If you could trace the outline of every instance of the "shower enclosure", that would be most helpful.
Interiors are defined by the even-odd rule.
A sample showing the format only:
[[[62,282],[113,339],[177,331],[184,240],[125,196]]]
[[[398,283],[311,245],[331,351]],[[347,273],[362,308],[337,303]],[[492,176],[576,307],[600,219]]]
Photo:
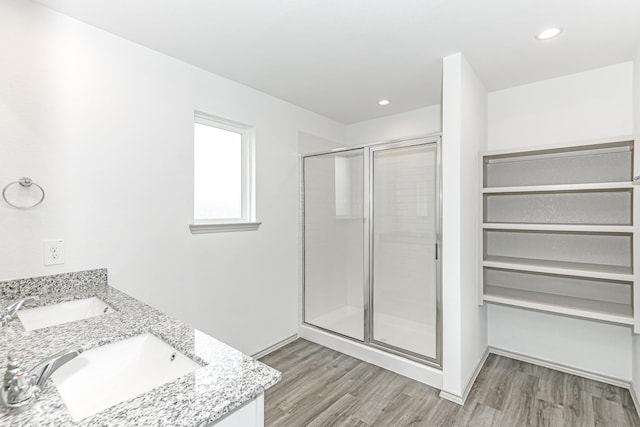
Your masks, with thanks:
[[[422,138],[413,140],[374,145],[361,148],[338,150],[303,157],[304,231],[304,323],[426,364],[441,366],[440,264],[438,250],[440,239],[440,205],[439,138]]]

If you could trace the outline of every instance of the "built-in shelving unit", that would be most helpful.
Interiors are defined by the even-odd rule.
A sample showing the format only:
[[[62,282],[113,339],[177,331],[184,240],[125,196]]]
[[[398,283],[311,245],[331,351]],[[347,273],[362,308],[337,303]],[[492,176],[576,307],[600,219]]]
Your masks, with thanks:
[[[482,184],[481,269],[480,303],[489,302],[633,326],[640,333],[640,325],[635,316],[640,299],[635,289],[637,269],[633,243],[638,239],[638,230],[634,220],[634,207],[639,197],[633,195],[638,187],[633,185],[634,167],[634,141],[629,137],[565,146],[526,149],[515,152],[489,152],[481,155]]]

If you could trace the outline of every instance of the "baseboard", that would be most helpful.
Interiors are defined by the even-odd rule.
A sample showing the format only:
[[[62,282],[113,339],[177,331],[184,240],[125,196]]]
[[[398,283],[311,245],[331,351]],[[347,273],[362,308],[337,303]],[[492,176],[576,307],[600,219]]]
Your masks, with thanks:
[[[439,394],[440,397],[460,405],[464,405],[478,376],[488,357],[490,353],[489,348],[487,348],[477,364],[475,369],[472,375],[468,381],[462,394],[462,396],[460,396],[441,390]]]
[[[553,362],[550,361],[529,356],[494,347],[489,347],[489,352],[498,355],[518,360],[540,366],[566,373],[605,383],[623,388],[630,389],[631,383],[625,380],[575,368]]]
[[[462,397],[445,391],[441,390],[439,394],[439,397],[462,406],[463,404],[464,406],[464,401]]]
[[[251,356],[255,359],[259,359],[271,353],[292,342],[299,338],[298,334],[295,334],[283,340],[282,340],[271,346]]]
[[[488,346],[476,367],[472,376],[467,383],[463,395],[463,405],[470,393],[472,388],[490,353]]]
[[[640,417],[640,400],[639,400],[632,383],[631,383],[629,388],[629,392],[631,396],[633,402],[637,413]]]

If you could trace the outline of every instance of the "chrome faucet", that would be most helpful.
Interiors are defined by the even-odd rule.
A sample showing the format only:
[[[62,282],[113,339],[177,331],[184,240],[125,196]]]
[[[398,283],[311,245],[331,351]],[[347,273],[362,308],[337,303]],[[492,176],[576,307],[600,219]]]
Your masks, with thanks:
[[[79,346],[72,346],[48,357],[28,372],[22,371],[22,362],[15,354],[9,354],[7,368],[4,377],[3,387],[0,393],[1,402],[3,407],[8,410],[15,412],[19,412],[25,409],[36,399],[46,382],[55,371],[63,365],[81,354],[84,350]]]
[[[24,305],[33,304],[40,299],[36,296],[31,296],[19,300],[14,302],[8,306],[4,308],[0,309],[0,322],[2,326],[6,326],[13,317],[17,311],[21,309]]]

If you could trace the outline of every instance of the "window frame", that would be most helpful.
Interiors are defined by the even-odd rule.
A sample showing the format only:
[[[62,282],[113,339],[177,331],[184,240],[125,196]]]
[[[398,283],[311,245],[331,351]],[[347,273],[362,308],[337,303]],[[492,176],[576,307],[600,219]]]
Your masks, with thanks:
[[[199,124],[241,134],[241,218],[225,218],[195,219],[195,184],[193,188],[192,222],[189,227],[192,234],[213,233],[217,232],[257,230],[261,223],[256,221],[255,184],[255,131],[254,127],[195,110],[194,114],[193,159],[193,171],[195,180],[195,125]]]

